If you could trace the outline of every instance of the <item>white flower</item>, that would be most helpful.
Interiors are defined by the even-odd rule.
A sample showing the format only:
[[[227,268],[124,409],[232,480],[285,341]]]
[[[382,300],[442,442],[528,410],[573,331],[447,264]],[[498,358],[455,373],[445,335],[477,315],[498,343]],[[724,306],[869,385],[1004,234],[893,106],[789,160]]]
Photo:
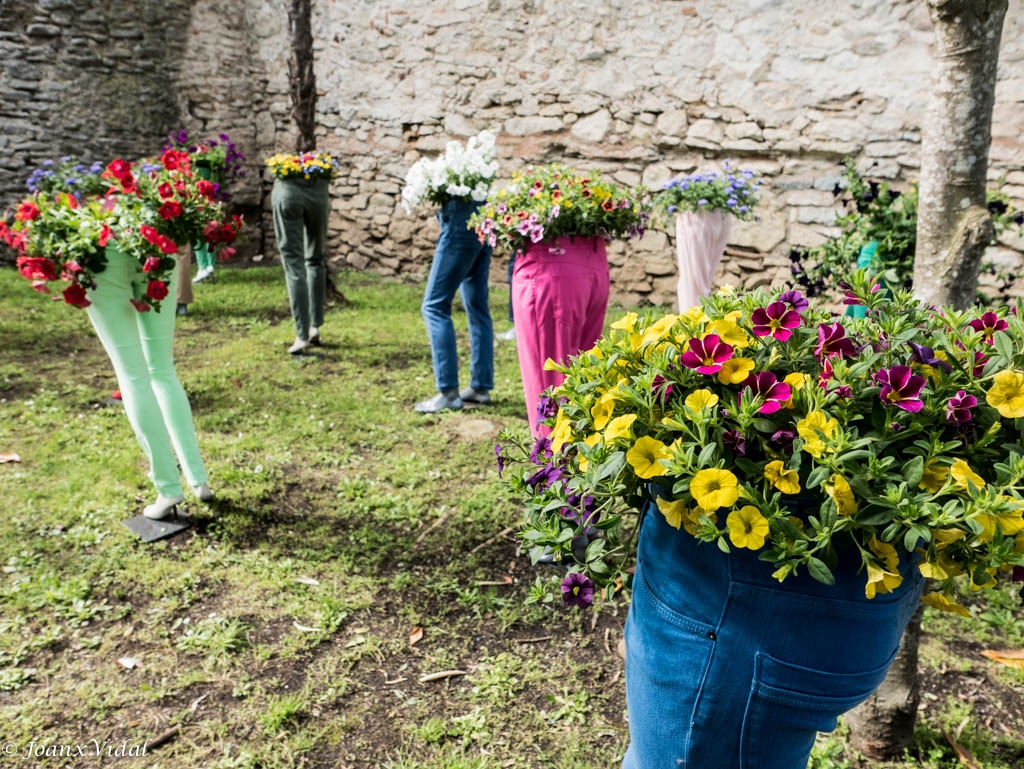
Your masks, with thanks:
[[[496,137],[492,132],[485,130],[470,138],[464,146],[455,140],[447,143],[443,155],[435,159],[421,158],[408,170],[400,201],[408,214],[425,198],[439,203],[447,198],[468,199],[478,202],[485,200],[489,191],[490,183],[497,173],[498,165],[494,158]]]

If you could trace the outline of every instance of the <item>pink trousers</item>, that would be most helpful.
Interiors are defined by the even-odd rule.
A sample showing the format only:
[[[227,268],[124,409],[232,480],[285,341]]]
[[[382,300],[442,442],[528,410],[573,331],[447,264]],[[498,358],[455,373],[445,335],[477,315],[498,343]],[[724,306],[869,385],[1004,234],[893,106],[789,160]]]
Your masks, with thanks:
[[[525,252],[516,256],[512,282],[512,304],[516,330],[516,340],[528,418],[534,438],[547,434],[549,429],[540,425],[537,412],[544,389],[561,384],[564,375],[542,368],[548,358],[562,364],[571,356],[594,345],[603,332],[609,293],[609,272],[604,240],[592,237],[566,237],[531,245]]]

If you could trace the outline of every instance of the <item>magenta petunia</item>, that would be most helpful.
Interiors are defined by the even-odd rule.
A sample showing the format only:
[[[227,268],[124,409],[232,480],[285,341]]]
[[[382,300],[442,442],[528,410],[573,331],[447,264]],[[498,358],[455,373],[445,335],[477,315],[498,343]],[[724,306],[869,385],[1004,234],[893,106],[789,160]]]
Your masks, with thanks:
[[[879,396],[883,403],[894,406],[914,414],[922,409],[924,403],[918,398],[926,382],[924,377],[914,374],[911,367],[899,365],[876,372],[875,379],[883,385]]]
[[[971,410],[977,406],[977,398],[967,393],[963,390],[959,390],[954,397],[950,398],[946,407],[946,417],[948,421],[959,423],[965,423],[970,421],[972,417]]]
[[[782,301],[770,303],[767,308],[756,308],[751,315],[752,329],[754,335],[763,337],[770,335],[779,341],[787,341],[792,335],[792,329],[797,328],[801,321],[799,313],[790,308],[788,304]]]
[[[778,381],[776,375],[770,372],[760,372],[747,378],[744,383],[744,389],[749,387],[753,392],[755,398],[761,398],[763,402],[758,411],[762,414],[771,414],[779,411],[783,402],[788,401],[792,396],[791,386],[787,383]]]
[[[693,338],[689,339],[689,350],[680,355],[680,362],[686,367],[697,371],[703,374],[713,374],[722,369],[722,364],[731,358],[733,354],[733,347],[725,343],[715,334],[710,334],[701,339]]]
[[[845,328],[839,322],[832,324],[820,324],[818,328],[818,344],[814,351],[815,356],[821,360],[833,355],[842,357],[855,355],[856,349],[852,341],[845,336]]]
[[[973,329],[983,335],[987,343],[993,344],[993,337],[996,332],[1002,331],[1008,329],[1008,323],[1004,320],[1000,319],[994,312],[985,312],[980,319],[971,320],[968,325]]]

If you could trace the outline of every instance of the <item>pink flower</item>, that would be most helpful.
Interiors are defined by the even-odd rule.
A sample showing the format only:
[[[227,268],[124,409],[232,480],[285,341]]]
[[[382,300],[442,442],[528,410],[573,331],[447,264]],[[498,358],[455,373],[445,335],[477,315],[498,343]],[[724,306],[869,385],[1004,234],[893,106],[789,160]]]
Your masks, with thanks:
[[[914,414],[922,409],[924,403],[918,398],[926,382],[924,377],[914,374],[909,366],[894,366],[889,369],[880,370],[874,375],[876,380],[883,384],[879,396],[883,403],[894,406]]]
[[[993,345],[993,337],[996,332],[1004,330],[1008,328],[1008,323],[1004,320],[1000,319],[994,312],[985,312],[980,319],[976,319],[969,322],[969,326],[976,331],[983,334],[986,342]]]
[[[713,374],[721,370],[723,363],[731,358],[733,354],[733,347],[721,341],[717,335],[711,333],[702,339],[693,338],[689,339],[689,350],[683,353],[680,358],[680,362],[688,368],[693,369],[703,374]]]
[[[781,408],[781,404],[789,400],[792,396],[790,384],[783,382],[778,382],[776,375],[770,372],[761,372],[757,374],[752,374],[744,383],[743,387],[752,389],[754,398],[760,398],[764,401],[757,412],[764,414],[771,414],[776,412]]]
[[[845,329],[839,322],[832,324],[820,324],[818,328],[818,344],[813,353],[820,361],[832,355],[846,356],[855,354],[855,348],[853,342],[845,336]]]
[[[146,260],[143,266],[143,272],[148,273],[159,270],[162,259],[159,257],[153,256],[149,256]]]
[[[778,301],[769,304],[767,308],[758,308],[753,311],[751,318],[753,326],[752,330],[755,336],[761,337],[770,335],[779,341],[787,341],[792,335],[792,329],[800,325],[800,315],[785,302]]]

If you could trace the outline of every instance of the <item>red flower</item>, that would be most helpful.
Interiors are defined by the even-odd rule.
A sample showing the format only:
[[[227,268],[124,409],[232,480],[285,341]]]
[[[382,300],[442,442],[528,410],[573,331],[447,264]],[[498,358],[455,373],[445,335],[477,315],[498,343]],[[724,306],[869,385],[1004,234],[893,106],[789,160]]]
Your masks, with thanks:
[[[91,303],[87,298],[85,289],[79,284],[73,282],[66,287],[63,291],[63,298],[66,303],[75,307],[82,308],[88,307]]]
[[[197,192],[208,200],[213,200],[216,194],[217,189],[217,185],[207,180],[199,180],[196,184]]]
[[[777,301],[770,304],[765,308],[756,308],[751,315],[752,329],[755,336],[761,337],[770,335],[778,341],[787,341],[792,335],[791,329],[796,328],[801,324],[801,316],[786,303],[782,301]]]
[[[148,273],[159,270],[162,259],[156,256],[149,256],[146,260],[143,266],[143,272]]]
[[[58,204],[62,203],[73,210],[78,208],[78,201],[74,196],[68,193],[58,193]]]
[[[167,286],[163,281],[155,280],[151,280],[148,284],[146,292],[147,297],[156,301],[162,301],[168,294],[168,290]]]
[[[67,275],[72,276],[82,273],[83,269],[77,261],[73,260],[70,260],[64,263],[64,269]],[[62,279],[72,279],[71,277],[65,278],[62,275]]]
[[[604,201],[601,205],[602,210],[607,212],[611,212],[615,209],[615,205],[613,201],[609,198]]]
[[[180,217],[184,212],[182,204],[175,200],[168,200],[162,204],[158,210],[158,214],[165,220],[171,220]]]
[[[174,191],[170,184],[165,181],[158,186],[157,190],[159,195],[161,199],[165,199],[173,197]]]
[[[19,206],[15,218],[20,221],[33,221],[40,215],[40,211],[37,205],[32,201],[24,201]]]
[[[689,339],[689,350],[680,356],[680,362],[688,368],[694,369],[703,374],[713,374],[721,370],[723,363],[731,358],[733,354],[733,347],[720,340],[716,334],[710,334],[701,339],[693,338]]]
[[[221,227],[220,234],[220,241],[226,243],[230,243],[234,241],[237,235],[237,232],[231,224],[225,224]]]
[[[186,170],[190,167],[190,163],[188,153],[184,151],[180,151],[170,148],[165,151],[161,158],[161,162],[165,169],[170,170],[175,170],[179,169]]]
[[[140,301],[133,298],[129,298],[129,300],[132,305],[136,310],[138,312],[142,313],[151,311],[150,305],[143,301]]]
[[[119,180],[123,183],[124,179],[131,177],[131,164],[123,159],[115,159],[109,163],[107,167],[101,175],[101,178],[111,178]]]
[[[219,260],[225,261],[233,257],[236,253],[236,249],[232,247],[226,247],[219,250],[217,254]]]
[[[16,263],[20,275],[29,280],[48,281],[57,279],[57,274],[56,267],[53,262],[48,259],[41,257],[18,257]]]
[[[108,243],[112,236],[112,230],[107,224],[102,224],[98,240],[98,245],[101,247],[105,247]]]
[[[216,244],[220,242],[221,234],[221,228],[219,223],[215,221],[212,221],[203,227],[203,236],[206,241],[211,244]]]

